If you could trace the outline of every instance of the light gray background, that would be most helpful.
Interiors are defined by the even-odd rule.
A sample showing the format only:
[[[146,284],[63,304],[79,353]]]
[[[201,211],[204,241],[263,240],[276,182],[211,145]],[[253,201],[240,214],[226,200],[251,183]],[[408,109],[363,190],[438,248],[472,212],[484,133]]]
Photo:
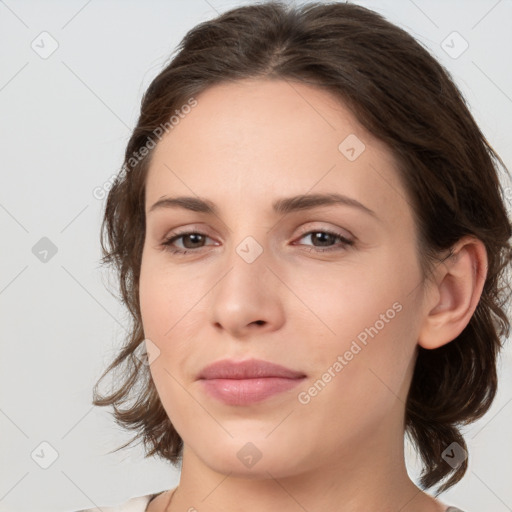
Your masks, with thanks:
[[[107,290],[107,272],[100,269],[99,229],[104,201],[93,196],[94,189],[107,190],[109,180],[121,165],[124,148],[137,117],[141,95],[186,32],[196,24],[244,2],[219,0],[137,1],[118,0],[28,1],[0,0],[0,128],[1,151],[0,226],[2,237],[0,285],[1,370],[0,382],[0,511],[70,511],[84,507],[115,505],[131,497],[175,487],[179,473],[160,460],[144,460],[141,447],[116,454],[106,453],[131,437],[117,428],[106,410],[91,406],[91,388],[123,339],[128,316]],[[431,0],[357,1],[378,11],[423,42],[450,71],[469,102],[472,113],[493,146],[512,170],[512,66],[512,4],[511,0],[436,1]],[[509,342],[500,365],[500,392],[488,415],[465,431],[470,451],[470,469],[463,480],[440,498],[469,512],[504,512],[512,510],[512,376],[512,348]],[[31,250],[45,236],[58,248],[45,264]],[[452,47],[452,54],[462,49],[463,40],[446,37],[456,30],[470,45],[457,59],[447,54],[441,45],[445,39]],[[50,461],[51,450],[39,444],[46,440],[59,454],[49,469],[42,469],[30,456],[35,449],[40,461]],[[51,50],[51,38],[39,35],[46,30],[59,46],[47,59],[34,51],[32,43],[40,53]],[[416,480],[418,464],[408,455],[410,473]]]

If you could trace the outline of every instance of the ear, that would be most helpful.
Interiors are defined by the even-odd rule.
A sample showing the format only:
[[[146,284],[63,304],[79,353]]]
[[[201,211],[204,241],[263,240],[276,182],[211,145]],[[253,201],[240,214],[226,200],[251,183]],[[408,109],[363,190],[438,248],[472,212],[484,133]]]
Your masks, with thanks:
[[[488,262],[486,248],[482,241],[474,237],[468,236],[458,241],[452,248],[452,255],[439,264],[435,271],[432,281],[427,284],[429,288],[424,304],[424,315],[417,343],[425,349],[434,349],[444,345],[456,338],[468,324],[479,302],[487,274],[487,266]]]

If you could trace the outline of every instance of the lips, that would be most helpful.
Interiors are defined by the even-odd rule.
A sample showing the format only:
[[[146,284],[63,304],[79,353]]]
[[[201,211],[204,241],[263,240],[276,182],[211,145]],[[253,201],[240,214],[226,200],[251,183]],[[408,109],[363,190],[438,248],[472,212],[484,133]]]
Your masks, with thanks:
[[[213,363],[204,368],[199,374],[198,379],[245,379],[266,378],[275,377],[293,379],[305,377],[303,372],[296,371],[274,363],[258,359],[253,359],[242,361],[235,361],[224,359]]]
[[[199,375],[198,379],[202,384],[204,391],[210,396],[230,406],[245,406],[257,402],[261,402],[275,395],[292,389],[306,378],[306,374],[267,361],[253,359],[239,362],[227,360],[218,361],[206,367]]]

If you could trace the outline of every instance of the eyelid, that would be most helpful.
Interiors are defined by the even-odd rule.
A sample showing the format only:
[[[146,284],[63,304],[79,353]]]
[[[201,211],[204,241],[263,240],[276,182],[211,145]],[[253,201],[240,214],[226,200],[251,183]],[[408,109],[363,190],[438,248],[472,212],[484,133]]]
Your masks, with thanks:
[[[298,237],[301,237],[306,234],[317,231],[325,231],[337,234],[339,236],[355,241],[356,237],[348,230],[338,227],[332,227],[324,225],[316,225],[312,226],[308,224],[303,225],[299,228]],[[207,230],[193,224],[188,226],[177,228],[168,233],[162,237],[162,242],[170,239],[171,238],[192,233],[197,233],[213,239],[214,237],[208,234]],[[315,223],[320,221],[311,221]]]
[[[337,235],[345,238],[350,239],[355,241],[356,237],[349,231],[345,229],[338,227],[334,227],[328,226],[324,224],[316,225],[313,226],[309,225],[301,226],[299,229],[299,236],[312,232],[319,231],[325,231],[333,233],[336,232]]]

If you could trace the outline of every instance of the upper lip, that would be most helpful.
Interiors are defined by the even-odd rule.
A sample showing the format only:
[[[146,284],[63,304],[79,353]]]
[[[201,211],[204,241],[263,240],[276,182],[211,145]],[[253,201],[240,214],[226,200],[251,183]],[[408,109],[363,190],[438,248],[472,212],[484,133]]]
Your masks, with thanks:
[[[296,378],[305,377],[304,373],[290,369],[280,365],[263,360],[257,359],[252,359],[240,361],[236,361],[226,359],[215,362],[205,367],[200,373],[198,379],[244,379],[269,377]]]

